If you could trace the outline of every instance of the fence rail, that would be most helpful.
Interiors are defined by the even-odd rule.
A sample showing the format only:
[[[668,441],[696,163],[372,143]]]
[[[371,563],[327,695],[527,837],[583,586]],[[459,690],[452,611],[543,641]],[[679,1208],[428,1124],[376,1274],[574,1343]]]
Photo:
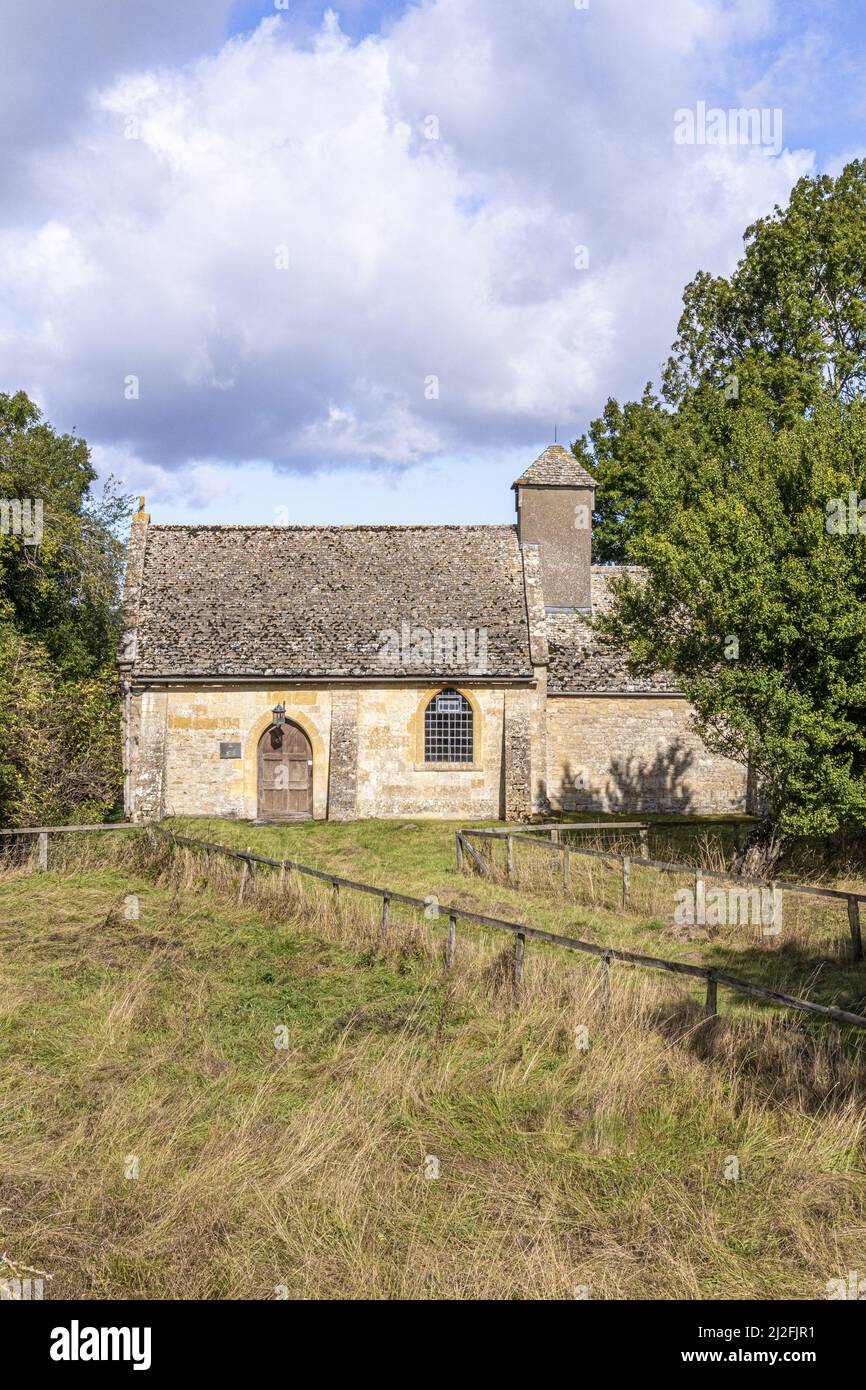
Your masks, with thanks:
[[[512,934],[515,938],[514,977],[516,984],[522,979],[526,941],[533,940],[600,958],[604,988],[608,987],[610,962],[615,961],[705,980],[707,985],[706,1004],[708,1015],[716,1015],[718,986],[722,986],[738,993],[861,1028],[866,1028],[866,1018],[848,1011],[802,999],[741,980],[712,968],[659,958],[588,942],[482,914],[454,905],[437,903],[437,915],[448,919],[449,929],[445,952],[446,964],[450,965],[454,959],[456,922],[460,920]],[[233,850],[215,843],[175,834],[160,827],[153,827],[158,833],[174,843],[209,852],[221,853],[235,859],[308,875],[336,886],[379,897],[383,903],[383,923],[388,921],[388,904],[395,902],[426,910],[430,907],[429,899],[421,899],[386,888],[366,884],[289,860],[280,860],[246,851]]]
[[[448,933],[443,956],[447,969],[453,966],[456,948],[456,925],[459,920],[514,935],[513,979],[516,986],[523,980],[526,941],[532,940],[596,957],[600,963],[602,997],[607,1000],[610,989],[610,965],[614,961],[706,981],[705,1009],[709,1018],[718,1012],[718,987],[774,1004],[819,1016],[835,1023],[866,1029],[866,1017],[838,1008],[803,999],[741,980],[712,968],[655,957],[580,940],[451,905],[436,902],[437,917],[448,918]],[[225,856],[241,862],[243,871],[238,898],[242,902],[245,886],[256,864],[278,869],[282,879],[288,870],[328,883],[336,889],[347,888],[382,900],[382,935],[389,931],[391,903],[399,903],[422,910],[429,911],[430,901],[387,888],[366,884],[291,860],[271,858],[249,850],[235,850],[218,843],[181,835],[157,825],[130,825],[117,823],[111,827],[155,832],[171,844]],[[496,837],[493,831],[458,831],[457,846],[477,854],[466,838],[467,834]],[[85,827],[70,826],[13,833],[75,832]],[[601,852],[576,850],[559,845],[556,852],[611,856]],[[535,838],[533,844],[545,846],[545,842]]]
[[[532,824],[532,834],[547,833],[552,844],[560,844],[562,836],[572,833],[619,833],[623,831],[638,831],[641,856],[645,858],[648,850],[649,823],[644,821],[621,821],[619,822],[560,822]],[[507,838],[525,830],[525,822],[512,825],[507,824],[487,831],[488,835]]]
[[[864,960],[860,913],[860,903],[866,901],[866,892],[831,889],[776,880],[767,881],[691,864],[649,859],[643,854],[636,858],[603,850],[592,850],[544,840],[529,833],[517,833],[510,830],[465,829],[457,832],[457,861],[459,870],[463,868],[463,852],[468,851],[473,862],[485,876],[490,877],[489,866],[471,844],[469,838],[496,840],[506,839],[508,878],[513,880],[513,852],[511,847],[514,842],[529,843],[550,853],[554,864],[562,857],[564,886],[569,885],[568,859],[572,856],[618,861],[622,878],[622,903],[626,907],[630,892],[632,864],[669,873],[690,874],[699,883],[707,879],[721,880],[745,889],[755,888],[772,893],[774,906],[783,900],[785,894],[830,899],[846,904],[851,941],[853,962]]]
[[[9,829],[0,829],[0,836],[11,837],[25,835],[42,835],[86,831],[139,830],[143,827],[139,823],[127,822],[110,822],[94,824],[76,824],[57,826],[26,827]]]
[[[0,830],[0,837],[12,837],[26,835],[36,835],[38,839],[38,862],[40,871],[47,871],[49,866],[48,853],[48,835],[59,833],[128,830],[139,830],[141,826],[131,822],[112,822],[95,824],[30,827]]]

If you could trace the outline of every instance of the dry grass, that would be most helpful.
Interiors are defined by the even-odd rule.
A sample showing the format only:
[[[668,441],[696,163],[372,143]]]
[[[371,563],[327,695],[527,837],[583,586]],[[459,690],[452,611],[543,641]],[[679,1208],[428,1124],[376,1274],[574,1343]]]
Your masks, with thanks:
[[[364,821],[345,824],[308,822],[290,826],[256,826],[224,820],[178,822],[178,829],[192,835],[281,858],[285,856],[368,883],[397,887],[420,898],[434,892],[441,901],[591,942],[712,967],[774,989],[866,1015],[866,969],[851,963],[846,906],[816,899],[786,897],[780,935],[766,935],[757,920],[714,926],[711,910],[704,925],[684,926],[677,920],[677,891],[695,887],[693,874],[665,874],[644,867],[633,857],[629,906],[623,910],[620,868],[614,860],[572,858],[569,891],[564,894],[559,868],[552,870],[547,849],[515,843],[516,886],[507,883],[504,843],[486,851],[496,856],[493,878],[456,870],[454,835],[456,824]],[[636,856],[639,848],[633,834],[621,832],[605,837],[610,854],[624,848]],[[692,845],[716,831],[687,825],[685,839]],[[662,832],[654,829],[650,849],[658,853]],[[707,879],[708,907],[712,905],[711,881]]]
[[[771,987],[799,992],[818,986],[820,1002],[836,1002],[821,991],[823,973],[831,988],[841,983],[852,958],[846,903],[784,892],[779,932],[767,933],[761,911],[771,911],[771,896],[762,901],[759,891],[740,904],[728,900],[714,912],[713,889],[727,893],[734,885],[706,877],[707,908],[704,922],[688,927],[678,923],[677,896],[683,889],[694,895],[694,872],[664,872],[641,865],[636,848],[624,836],[586,837],[573,842],[576,848],[607,851],[608,859],[569,855],[567,887],[563,878],[563,854],[543,842],[537,847],[520,840],[513,843],[513,877],[507,877],[506,844],[488,840],[472,842],[482,852],[493,882],[548,901],[560,900],[607,913],[623,913],[622,869],[616,854],[630,855],[630,882],[626,913],[656,927],[667,948],[654,953],[671,956],[670,944],[706,942],[705,962]],[[708,875],[725,869],[725,858],[718,848],[709,842],[694,860]],[[860,1004],[866,1005],[861,968],[849,974],[849,980],[859,989]],[[855,1007],[849,994],[843,1007]],[[738,959],[746,964],[737,968]]]
[[[864,1081],[857,1048],[769,1013],[744,1013],[708,1024],[688,987],[627,968],[615,969],[610,1004],[605,1009],[595,964],[529,945],[524,985],[516,994],[502,937],[459,928],[455,970],[442,969],[445,922],[392,908],[391,930],[382,940],[377,903],[260,869],[238,907],[239,866],[213,857],[206,884],[199,855],[114,834],[97,845],[71,842],[63,871],[36,877],[24,865],[0,878],[0,1246],[13,1261],[52,1273],[51,1296],[225,1298],[295,1297],[314,1298],[570,1298],[581,1284],[596,1298],[812,1298],[858,1263],[864,1229]],[[123,914],[129,893],[140,901],[137,921]],[[423,1176],[428,1154],[439,1160],[439,1179]],[[739,1181],[725,1180],[730,1155],[740,1162]],[[123,1176],[130,1155],[139,1160],[138,1179]],[[285,1025],[287,1047],[274,1047],[274,1028]]]

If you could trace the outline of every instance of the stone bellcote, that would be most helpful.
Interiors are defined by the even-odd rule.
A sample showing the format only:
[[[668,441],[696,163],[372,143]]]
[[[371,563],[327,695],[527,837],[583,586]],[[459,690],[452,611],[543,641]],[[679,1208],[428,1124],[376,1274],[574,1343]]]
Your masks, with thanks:
[[[559,444],[549,446],[512,485],[516,495],[518,535],[520,545],[537,544],[540,554],[541,581],[546,611],[591,611],[591,571],[592,517],[596,482],[570,452]]]

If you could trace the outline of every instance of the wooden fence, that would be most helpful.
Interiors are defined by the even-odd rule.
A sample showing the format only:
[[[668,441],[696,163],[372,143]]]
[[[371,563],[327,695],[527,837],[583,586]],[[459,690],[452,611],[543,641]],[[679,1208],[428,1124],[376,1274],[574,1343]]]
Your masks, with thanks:
[[[38,864],[40,871],[47,871],[49,866],[48,835],[75,832],[99,832],[121,830],[140,830],[142,826],[129,822],[116,822],[82,825],[72,825],[10,829],[0,829],[0,837],[14,837],[32,835],[38,836]]]
[[[514,983],[519,985],[523,978],[526,941],[530,939],[599,958],[602,996],[607,1000],[610,990],[610,964],[615,961],[700,979],[706,982],[705,1010],[709,1017],[718,1013],[718,987],[722,986],[738,993],[861,1028],[866,1028],[866,1018],[848,1011],[801,999],[741,980],[714,969],[598,945],[450,905],[436,903],[437,916],[448,918],[448,934],[445,945],[445,966],[452,968],[456,948],[457,920],[510,933],[515,937],[513,968]],[[241,901],[250,865],[259,864],[312,877],[335,886],[382,898],[382,934],[387,935],[391,901],[428,911],[431,901],[353,880],[286,859],[279,860],[176,834],[161,827],[153,828],[171,842],[210,853],[219,853],[240,861],[245,865],[238,894]],[[566,853],[581,853],[559,846]],[[458,841],[467,833],[458,831]]]
[[[622,887],[622,907],[629,905],[632,861],[642,867],[669,873],[687,874],[694,877],[696,901],[700,900],[706,879],[715,879],[735,884],[742,889],[756,889],[769,892],[772,896],[774,920],[778,921],[784,894],[835,900],[846,904],[853,962],[861,962],[864,957],[860,916],[860,903],[866,900],[866,893],[855,893],[775,880],[767,881],[747,877],[722,870],[706,869],[696,865],[649,859],[645,852],[636,858],[601,850],[589,850],[542,839],[530,833],[516,833],[509,827],[495,830],[465,829],[456,833],[457,867],[462,871],[467,853],[477,869],[485,876],[490,877],[490,867],[472,845],[469,838],[506,842],[506,872],[510,883],[515,881],[513,844],[525,842],[550,853],[554,864],[561,857],[563,892],[568,890],[570,878],[569,859],[573,856],[599,859],[619,865]]]
[[[607,1002],[610,994],[610,966],[615,961],[705,981],[706,987],[705,1012],[709,1018],[718,1014],[718,990],[720,986],[739,994],[824,1018],[834,1023],[866,1029],[866,1017],[762,987],[708,967],[654,957],[583,941],[436,901],[436,917],[449,919],[443,956],[446,969],[453,968],[456,953],[458,921],[511,934],[515,939],[512,969],[513,983],[519,987],[523,979],[526,941],[537,941],[599,959],[601,998]],[[175,833],[157,825],[119,825],[47,827],[24,831],[4,831],[0,834],[46,834],[86,830],[130,829],[155,832],[171,844],[203,852],[207,866],[209,854],[218,854],[240,862],[242,869],[237,899],[240,903],[257,864],[276,869],[283,878],[288,871],[330,884],[338,892],[343,888],[381,899],[381,936],[387,938],[391,929],[390,910],[392,902],[429,912],[432,902],[390,889],[366,884],[286,859],[276,859]],[[467,839],[468,834],[497,836],[497,832],[461,831],[457,833],[458,847],[478,855]],[[558,852],[596,854],[604,852],[578,851],[558,845]],[[535,838],[532,843],[544,846],[545,842]]]

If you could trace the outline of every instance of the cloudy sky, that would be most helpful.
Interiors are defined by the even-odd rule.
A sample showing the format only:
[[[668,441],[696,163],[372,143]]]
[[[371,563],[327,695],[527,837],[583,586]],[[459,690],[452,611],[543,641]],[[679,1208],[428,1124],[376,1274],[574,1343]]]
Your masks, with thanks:
[[[740,254],[744,227],[785,198],[795,179],[866,153],[866,19],[849,0],[352,0],[332,10],[311,0],[0,0],[0,178],[0,390],[26,389],[56,426],[83,434],[103,475],[113,471],[159,521],[511,521],[510,481],[552,438],[573,439],[611,396],[630,397],[655,377],[675,331],[683,285],[701,268],[727,274]],[[781,111],[781,138],[770,145],[677,142],[677,111],[756,106]]]

